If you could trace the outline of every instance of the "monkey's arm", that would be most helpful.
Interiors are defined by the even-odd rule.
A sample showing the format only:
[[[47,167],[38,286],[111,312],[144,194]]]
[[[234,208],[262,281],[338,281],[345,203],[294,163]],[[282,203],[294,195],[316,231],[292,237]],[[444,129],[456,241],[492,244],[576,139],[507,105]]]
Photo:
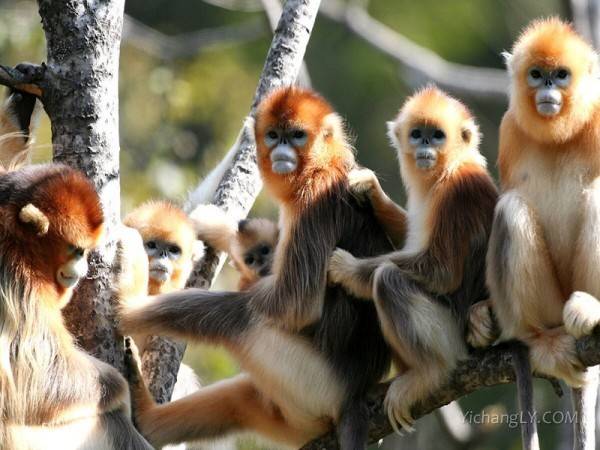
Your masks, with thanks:
[[[406,237],[407,225],[407,214],[404,208],[395,203],[385,192],[382,188],[374,172],[369,169],[353,169],[349,175],[349,182],[351,190],[356,194],[367,197],[372,205],[375,216],[382,226],[392,241],[395,247],[401,247]]]
[[[0,166],[7,168],[20,163],[27,158],[26,152],[28,149],[28,144],[32,119],[36,103],[36,98],[34,95],[10,89],[9,94],[0,110]]]
[[[197,206],[190,214],[190,219],[193,221],[198,238],[208,245],[212,247],[217,251],[229,253],[231,243],[234,239],[238,230],[238,224],[233,220],[221,209],[215,205],[207,204],[203,204]]]

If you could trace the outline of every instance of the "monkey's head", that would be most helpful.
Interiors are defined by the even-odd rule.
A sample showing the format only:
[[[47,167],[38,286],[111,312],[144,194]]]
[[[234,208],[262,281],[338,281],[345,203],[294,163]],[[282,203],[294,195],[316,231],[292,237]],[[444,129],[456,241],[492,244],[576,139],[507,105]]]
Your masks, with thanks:
[[[30,282],[33,289],[49,302],[48,306],[62,308],[70,300],[73,289],[88,270],[87,257],[90,250],[97,246],[103,234],[103,214],[97,193],[87,178],[80,172],[63,165],[51,164],[38,166],[32,166],[5,174],[0,179],[0,232],[3,242],[2,258],[4,264],[12,265]]]
[[[564,142],[576,134],[588,120],[598,100],[598,57],[591,46],[567,24],[556,18],[535,21],[526,28],[513,46],[512,53],[504,53],[511,80],[511,90],[510,109],[514,112],[517,123],[522,125],[522,130],[538,141]]]
[[[238,225],[238,232],[235,241],[232,246],[232,256],[235,267],[242,275],[245,280],[254,282],[260,278],[269,275],[271,272],[273,261],[274,251],[278,241],[279,233],[277,225],[270,220],[254,218],[250,219],[241,220]]]
[[[313,91],[292,87],[276,89],[260,103],[256,114],[255,129],[259,167],[266,186],[275,197],[283,201],[288,201],[310,195],[331,184],[334,178],[339,179],[345,178],[347,172],[354,163],[354,157],[346,137],[341,119],[324,99]]]
[[[123,221],[125,225],[138,230],[143,240],[149,263],[149,281],[148,292],[152,295],[170,292],[184,288],[185,284],[193,266],[194,253],[198,245],[193,224],[185,213],[178,207],[167,201],[156,201],[143,204],[128,214]]]
[[[392,143],[397,149],[403,176],[420,179],[435,180],[452,164],[467,159],[473,159],[484,164],[483,158],[478,151],[480,136],[477,126],[469,110],[460,102],[434,86],[429,86],[416,93],[405,102],[395,120],[388,123],[388,134]]]

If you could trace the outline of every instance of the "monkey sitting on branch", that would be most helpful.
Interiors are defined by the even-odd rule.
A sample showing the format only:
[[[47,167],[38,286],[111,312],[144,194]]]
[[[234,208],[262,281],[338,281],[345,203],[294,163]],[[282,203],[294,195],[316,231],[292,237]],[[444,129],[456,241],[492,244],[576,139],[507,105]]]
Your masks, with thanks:
[[[398,251],[377,257],[363,258],[344,249],[335,250],[329,265],[329,280],[342,286],[359,299],[373,300],[384,335],[393,350],[395,366],[399,373],[390,386],[385,399],[385,406],[391,425],[399,432],[398,424],[410,432],[413,422],[411,407],[445,383],[460,360],[467,355],[465,336],[469,308],[471,303],[488,298],[485,282],[485,257],[498,192],[486,168],[485,160],[478,150],[480,135],[472,115],[463,104],[434,87],[427,87],[407,100],[395,121],[389,123],[389,136],[397,150],[402,178],[408,192],[408,211],[391,204],[372,172],[364,171],[353,174],[354,190],[366,192],[386,229],[393,235],[395,229],[400,235],[393,236],[395,241],[404,241],[404,246]]]
[[[123,311],[122,324],[128,332],[163,334],[224,345],[239,361],[245,373],[232,379],[213,384],[193,395],[165,405],[155,405],[141,383],[132,386],[136,403],[136,419],[142,433],[156,446],[239,431],[254,431],[274,441],[298,447],[336,426],[342,450],[366,448],[368,421],[366,399],[367,391],[387,375],[391,361],[390,350],[382,335],[374,305],[351,296],[339,287],[328,286],[326,275],[329,255],[337,245],[365,258],[391,251],[392,247],[370,206],[358,203],[348,187],[348,174],[356,165],[341,119],[326,101],[313,92],[295,88],[283,88],[273,92],[259,105],[255,126],[259,167],[266,187],[280,205],[280,237],[275,251],[272,273],[244,292],[218,292],[190,289],[149,299],[147,303]]]

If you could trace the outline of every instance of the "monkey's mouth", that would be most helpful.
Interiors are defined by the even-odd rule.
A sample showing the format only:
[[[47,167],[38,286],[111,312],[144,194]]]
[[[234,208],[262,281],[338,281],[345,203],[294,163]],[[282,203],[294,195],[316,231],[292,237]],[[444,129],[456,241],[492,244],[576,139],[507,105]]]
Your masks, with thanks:
[[[298,159],[295,151],[291,146],[284,144],[280,144],[272,151],[270,157],[272,164],[272,171],[278,174],[286,175],[293,172],[297,169]]]
[[[67,289],[74,287],[78,282],[80,278],[76,275],[69,275],[65,274],[62,270],[58,274],[57,278],[60,285]]]
[[[149,277],[156,281],[161,282],[167,281],[169,277],[169,273],[167,269],[163,267],[154,267],[149,270]]]
[[[538,102],[537,103],[537,109],[540,114],[544,116],[552,116],[557,114],[561,111],[562,103],[552,99],[548,99]]]
[[[417,168],[422,169],[430,169],[436,165],[437,159],[437,153],[430,149],[418,149],[415,156],[416,164]]]

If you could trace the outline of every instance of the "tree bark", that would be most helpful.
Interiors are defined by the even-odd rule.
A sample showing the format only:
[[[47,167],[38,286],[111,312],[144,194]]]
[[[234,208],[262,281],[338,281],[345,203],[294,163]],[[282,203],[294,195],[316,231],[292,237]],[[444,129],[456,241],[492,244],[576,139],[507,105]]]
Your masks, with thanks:
[[[124,4],[124,0],[81,1],[77,0],[38,0],[39,10],[47,42],[47,64],[43,75],[41,100],[51,120],[54,160],[81,169],[90,179],[99,193],[105,217],[106,237],[103,245],[90,255],[90,271],[86,280],[82,281],[69,305],[64,310],[66,321],[81,346],[100,359],[123,371],[123,346],[116,331],[112,304],[116,247],[116,233],[120,212],[118,92],[118,66]]]
[[[273,38],[251,107],[250,114],[253,118],[257,106],[267,93],[274,88],[293,84],[298,76],[321,0],[287,0],[285,4]],[[213,203],[225,210],[235,221],[244,218],[252,206],[262,185],[256,164],[255,145],[253,131],[244,125],[241,140],[230,169],[226,172],[213,198]],[[144,373],[151,391],[157,401],[162,403],[170,399],[186,344],[155,336],[150,341],[145,350],[142,363]],[[195,267],[188,281],[188,286],[206,288],[210,287],[221,261],[221,256],[209,248],[206,255]]]

